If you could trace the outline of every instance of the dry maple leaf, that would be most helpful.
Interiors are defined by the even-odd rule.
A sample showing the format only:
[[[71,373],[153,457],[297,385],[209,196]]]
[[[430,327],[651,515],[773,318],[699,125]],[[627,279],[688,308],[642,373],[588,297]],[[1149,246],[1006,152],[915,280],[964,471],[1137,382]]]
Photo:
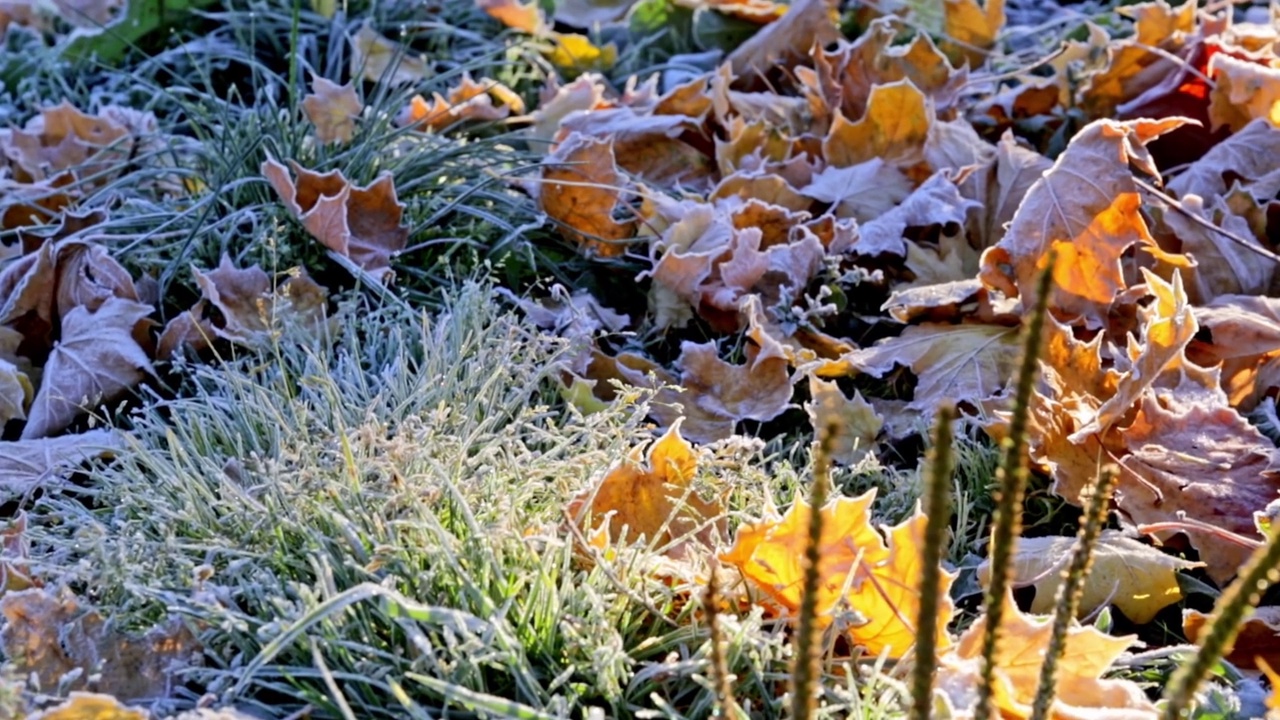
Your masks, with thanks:
[[[1092,627],[1075,626],[1068,629],[1055,680],[1056,691],[1049,715],[1052,720],[1083,720],[1100,717],[1127,718],[1133,720],[1156,720],[1157,710],[1137,684],[1130,680],[1109,680],[1100,678],[1135,640],[1135,636],[1111,637]],[[1007,720],[1020,720],[1030,717],[1040,674],[1052,629],[1052,618],[1035,618],[1022,613],[1009,593],[1005,593],[1003,618],[993,660],[994,674],[993,700],[1000,717]],[[939,657],[935,692],[944,698],[954,717],[973,717],[977,695],[974,691],[981,675],[981,648],[987,620],[986,615],[979,617],[962,636],[952,650]]]
[[[839,39],[840,33],[835,21],[834,4],[831,0],[795,0],[782,17],[766,26],[740,45],[729,54],[727,60],[734,73],[740,75],[749,72],[764,74],[777,67],[789,67],[808,54],[812,47],[823,47]]]
[[[0,484],[0,497],[6,503],[22,496],[36,488],[57,486],[87,461],[112,454],[123,447],[121,437],[114,431],[100,429],[87,432],[59,437],[0,442],[0,477],[5,478]]]
[[[517,0],[476,0],[477,6],[489,15],[506,26],[515,29],[531,34],[539,34],[544,30],[546,22],[537,0],[530,0],[524,3]]]
[[[1187,347],[1187,358],[1204,367],[1220,366],[1221,370],[1221,384],[1232,406],[1246,412],[1252,409],[1260,399],[1268,393],[1273,385],[1259,370],[1280,356],[1280,300],[1255,296],[1222,295],[1203,306],[1194,308],[1197,323],[1208,335],[1194,340]]]
[[[395,277],[390,265],[392,255],[404,249],[408,238],[408,228],[401,224],[405,206],[398,201],[392,176],[386,172],[366,187],[355,186],[338,170],[320,174],[303,168],[291,159],[290,166],[298,177],[295,183],[284,165],[270,158],[261,165],[261,170],[287,207],[314,238],[339,255],[348,258],[377,281],[390,284]]]
[[[311,83],[312,93],[305,96],[302,102],[303,109],[308,118],[316,128],[316,140],[322,144],[350,142],[355,132],[356,121],[363,109],[363,104],[360,100],[352,83],[339,85],[319,76],[313,76]]]
[[[988,55],[988,50],[994,46],[998,34],[1005,24],[1005,0],[985,0],[985,6],[979,4],[978,0],[944,0],[942,4],[944,13],[943,37],[947,39],[941,45],[953,59],[966,61],[969,67],[976,68],[983,65]]]
[[[1267,716],[1267,720],[1280,720],[1280,673],[1264,660],[1260,660],[1258,664],[1263,673],[1269,681],[1271,688],[1271,692],[1266,701],[1266,706],[1269,711]]]
[[[235,268],[228,255],[224,254],[217,269],[206,272],[193,268],[195,278],[205,300],[222,314],[222,323],[213,325],[213,332],[219,337],[251,347],[267,345],[281,328],[291,325],[304,327],[313,332],[320,330],[324,323],[328,294],[302,271],[276,285],[268,274],[256,265],[242,269]]]
[[[1189,277],[1188,288],[1191,299],[1199,305],[1223,294],[1242,294],[1255,295],[1265,293],[1276,274],[1275,263],[1266,260],[1259,254],[1268,252],[1258,238],[1245,217],[1232,211],[1226,199],[1220,196],[1212,198],[1207,202],[1198,195],[1191,194],[1183,197],[1179,208],[1171,209],[1163,214],[1160,226],[1162,244],[1172,235],[1172,245],[1195,261],[1195,267],[1184,271]],[[1243,242],[1228,237],[1217,228],[1230,233]]]
[[[884,420],[856,389],[852,398],[846,397],[835,382],[825,381],[816,376],[809,376],[809,387],[812,401],[804,405],[816,434],[822,428],[834,428],[835,432],[829,436],[831,444],[829,452],[835,462],[850,466],[855,465],[874,450],[876,440],[884,424]]]
[[[33,402],[22,436],[24,440],[52,435],[66,428],[82,413],[119,397],[154,372],[150,359],[134,337],[135,326],[152,313],[153,307],[113,296],[93,312],[83,306],[74,308],[62,318],[61,338],[52,351],[45,366],[40,387]]]
[[[1280,668],[1280,606],[1262,606],[1256,608],[1239,627],[1238,634],[1232,644],[1225,649],[1224,657],[1237,666],[1248,669],[1257,669],[1264,664]],[[1188,642],[1197,643],[1208,624],[1209,616],[1193,609],[1183,610],[1182,626]]]
[[[890,658],[900,658],[913,647],[920,600],[921,547],[926,519],[919,510],[901,524],[879,531],[872,525],[870,509],[876,494],[874,490],[855,498],[837,498],[820,510],[824,519],[819,547],[819,580],[816,610],[819,622],[827,627],[843,602],[866,621],[847,629],[851,640],[875,655],[886,652]],[[807,542],[810,506],[799,498],[780,520],[767,520],[739,527],[734,546],[719,558],[737,567],[745,579],[774,605],[792,614],[800,608],[804,550]],[[938,646],[944,648],[951,644],[946,628],[954,609],[948,593],[955,574],[943,570],[939,595]]]
[[[907,168],[923,160],[922,149],[928,137],[929,129],[934,117],[934,111],[924,95],[907,77],[899,81],[877,85],[871,89],[865,114],[855,121],[848,121],[843,114],[837,114],[823,142],[823,155],[828,163],[837,167],[845,167],[877,158],[899,167]]]
[[[1056,254],[1050,310],[1066,321],[1081,319],[1092,328],[1105,325],[1107,313],[1119,293],[1128,287],[1120,263],[1121,256],[1135,244],[1158,258],[1167,259],[1156,245],[1140,212],[1141,199],[1130,169],[1131,164],[1154,177],[1159,175],[1145,144],[1185,123],[1184,119],[1172,118],[1160,121],[1141,120],[1122,123],[1109,120],[1094,121],[1075,136],[1047,174],[1029,189],[1003,240],[983,253],[981,277],[985,284],[1012,297],[1022,296],[1024,308],[1033,306],[1036,279],[1051,253]]]
[[[131,129],[120,109],[112,106],[95,115],[87,115],[65,101],[57,106],[44,109],[21,128],[0,130],[0,148],[8,159],[14,178],[21,182],[33,182],[51,179],[65,170],[74,169],[79,177],[95,185],[104,184],[129,161],[133,145]],[[147,116],[154,126],[154,116]]]
[[[881,378],[899,364],[909,366],[918,379],[910,408],[932,415],[943,403],[975,403],[993,397],[1003,390],[1016,365],[1020,346],[1017,328],[974,324],[960,325],[924,324],[909,327],[898,337],[885,340],[872,347],[854,351],[845,357],[855,370]]]
[[[428,73],[426,62],[421,56],[411,55],[409,50],[379,34],[367,21],[349,39],[352,47],[350,75],[372,82],[386,82],[393,85],[417,83],[425,79]]]
[[[714,547],[718,538],[725,535],[725,511],[719,502],[704,501],[693,488],[697,470],[697,456],[693,448],[681,435],[678,420],[649,449],[643,460],[639,448],[634,449],[627,459],[611,468],[596,484],[580,493],[570,501],[565,513],[580,524],[590,517],[589,529],[605,531],[612,543],[631,542],[644,538],[650,546],[673,558],[683,558],[694,550],[689,544],[701,545],[704,551]]]
[[[635,236],[635,220],[620,222],[613,217],[619,209],[624,183],[615,163],[611,141],[573,133],[544,161],[537,193],[540,207],[559,227],[563,235],[585,252],[613,258],[625,253],[626,241]]]
[[[1134,524],[1167,523],[1186,534],[1204,562],[1208,575],[1221,585],[1234,576],[1253,549],[1225,536],[1221,531],[1255,539],[1260,538],[1252,515],[1280,495],[1280,451],[1240,414],[1225,403],[1225,396],[1215,402],[1195,397],[1196,388],[1183,385],[1162,394],[1149,389],[1140,401],[1138,415],[1119,436],[1128,455],[1120,459],[1123,466],[1116,492],[1116,504]]]
[[[969,210],[980,207],[979,202],[961,197],[949,171],[937,172],[895,207],[876,218],[860,226],[858,240],[850,248],[855,254],[866,255],[890,254],[903,256],[908,248],[903,238],[908,227],[927,227],[952,224],[963,228]]]
[[[145,709],[128,707],[120,703],[115,697],[105,694],[74,691],[69,693],[66,700],[60,704],[37,713],[25,716],[27,720],[149,720],[150,715]]]
[[[1249,184],[1276,170],[1273,158],[1280,154],[1280,128],[1266,120],[1260,119],[1252,122],[1241,130],[1217,144],[1168,183],[1167,189],[1179,197],[1194,194],[1206,199],[1226,194],[1230,187],[1230,178],[1239,178]]]
[[[787,410],[793,391],[785,351],[775,342],[769,341],[764,345],[747,345],[745,364],[739,365],[720,360],[715,342],[697,344],[686,341],[681,345],[681,354],[676,363],[681,372],[681,385],[685,390],[683,401],[712,416],[724,419],[730,431],[738,421],[749,419],[765,423]],[[727,434],[711,439],[723,439]]]
[[[1127,537],[1118,531],[1106,530],[1094,546],[1091,568],[1085,578],[1077,615],[1088,616],[1102,606],[1112,603],[1137,625],[1150,622],[1160,610],[1181,600],[1183,596],[1177,578],[1177,570],[1199,567],[1203,564],[1183,560]],[[1076,543],[1075,537],[1051,537],[1018,538],[1013,564],[1013,587],[1035,586],[1035,596],[1029,610],[1036,614],[1051,614],[1055,608],[1056,594]],[[985,585],[989,577],[989,560],[979,566],[979,577]]]
[[[41,687],[59,687],[66,674],[78,669],[83,671],[64,687],[71,691],[92,687],[125,700],[167,698],[175,689],[175,673],[199,657],[200,647],[194,635],[178,619],[171,619],[140,636],[124,635],[111,630],[106,620],[97,612],[82,607],[78,599],[68,593],[56,595],[45,589],[33,588],[0,596],[0,613],[6,621],[0,637],[6,656],[17,664],[19,672],[36,676]]]
[[[412,96],[408,107],[397,118],[397,125],[425,130],[441,131],[461,121],[495,121],[505,119],[513,109],[517,114],[524,111],[522,98],[504,85],[488,78],[482,78],[478,82],[472,79],[469,74],[464,74],[459,83],[447,90],[447,97],[435,92],[430,102],[419,95]]]
[[[1225,125],[1233,131],[1242,129],[1251,122],[1260,119],[1268,121],[1274,125],[1280,125],[1280,68],[1243,60],[1218,52],[1210,59],[1208,70],[1215,83],[1210,93],[1209,116],[1213,130]]]
[[[1121,14],[1135,18],[1134,36],[1107,46],[1108,63],[1105,69],[1092,75],[1080,92],[1083,103],[1095,118],[1113,115],[1117,106],[1141,95],[1179,70],[1180,59],[1179,54],[1185,50],[1195,29],[1195,8],[1184,4],[1175,10],[1162,0],[1116,9]]]

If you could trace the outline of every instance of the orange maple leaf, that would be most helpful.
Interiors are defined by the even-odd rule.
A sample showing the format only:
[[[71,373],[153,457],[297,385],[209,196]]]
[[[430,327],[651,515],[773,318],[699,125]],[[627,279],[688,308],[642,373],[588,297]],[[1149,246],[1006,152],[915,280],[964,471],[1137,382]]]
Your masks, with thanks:
[[[819,547],[819,578],[817,610],[820,624],[828,626],[842,601],[866,620],[848,630],[851,639],[874,654],[886,652],[893,658],[902,657],[914,644],[920,598],[918,590],[921,572],[921,548],[926,518],[920,510],[902,523],[882,531],[872,526],[870,509],[876,494],[874,489],[856,498],[839,498],[821,509],[824,521]],[[752,586],[761,591],[773,605],[794,614],[800,608],[804,550],[807,540],[810,506],[800,498],[780,520],[767,520],[739,527],[734,546],[719,558],[737,567]],[[951,643],[945,629],[955,609],[947,594],[955,575],[944,571],[940,591],[938,645],[943,649]]]
[[[677,558],[686,557],[691,542],[709,549],[714,546],[717,536],[723,536],[725,511],[719,502],[707,502],[692,489],[697,467],[697,458],[693,448],[680,434],[678,420],[649,450],[645,458],[636,447],[627,459],[612,468],[599,482],[583,491],[570,501],[566,513],[577,522],[589,521],[588,529],[593,531],[593,541],[606,535],[613,544],[645,538],[649,545]]]

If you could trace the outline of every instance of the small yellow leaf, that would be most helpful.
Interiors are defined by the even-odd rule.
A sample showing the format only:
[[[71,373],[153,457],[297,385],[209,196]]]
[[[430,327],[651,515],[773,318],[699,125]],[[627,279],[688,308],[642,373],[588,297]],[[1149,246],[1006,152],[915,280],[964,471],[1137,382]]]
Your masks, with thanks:
[[[428,72],[425,60],[421,57],[413,55],[405,48],[376,32],[369,24],[365,22],[351,39],[353,50],[351,58],[351,74],[372,82],[386,82],[394,85],[414,83],[425,79]]]
[[[612,42],[601,47],[592,44],[586,36],[572,33],[551,33],[549,39],[554,45],[546,54],[549,61],[560,70],[573,75],[594,71],[604,71],[612,68],[617,59],[617,47]]]

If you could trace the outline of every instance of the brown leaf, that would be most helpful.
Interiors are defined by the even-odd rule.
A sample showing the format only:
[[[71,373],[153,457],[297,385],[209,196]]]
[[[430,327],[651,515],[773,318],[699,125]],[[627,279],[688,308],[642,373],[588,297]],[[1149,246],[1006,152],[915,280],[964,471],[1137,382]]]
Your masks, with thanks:
[[[1139,211],[1141,199],[1129,169],[1131,164],[1152,175],[1159,176],[1145,144],[1185,123],[1180,117],[1159,121],[1142,120],[1123,123],[1107,120],[1095,121],[1075,136],[1049,172],[1030,188],[1002,241],[983,252],[981,277],[986,285],[1011,297],[1022,296],[1024,308],[1033,306],[1035,283],[1051,252],[1057,254],[1053,272],[1054,288],[1049,307],[1065,321],[1083,320],[1088,327],[1104,327],[1109,309],[1119,293],[1128,287],[1119,262],[1122,255],[1135,244],[1153,255],[1164,258]]]
[[[1223,294],[1261,294],[1266,292],[1276,274],[1275,263],[1266,260],[1263,255],[1215,230],[1220,227],[1259,251],[1267,251],[1254,235],[1247,219],[1232,212],[1222,197],[1211,198],[1207,207],[1199,196],[1193,194],[1183,197],[1180,209],[1170,208],[1163,216],[1161,243],[1177,247],[1180,253],[1190,256],[1196,263],[1195,267],[1183,271],[1189,278],[1188,292],[1193,302],[1201,304]],[[1171,233],[1173,237],[1170,242],[1166,236]]]
[[[614,258],[626,252],[626,241],[635,236],[635,221],[631,219],[621,222],[613,218],[622,203],[623,189],[626,185],[615,164],[612,141],[573,133],[544,161],[538,195],[541,209],[556,223],[565,237],[585,252]]]
[[[923,93],[907,78],[899,81],[875,86],[871,89],[865,114],[852,123],[842,113],[836,116],[827,135],[823,140],[823,154],[828,163],[837,167],[846,167],[877,158],[901,168],[909,167],[923,160],[922,149],[927,139],[934,114]]]
[[[774,342],[764,346],[749,345],[746,352],[747,362],[741,365],[729,363],[720,359],[715,343],[698,344],[685,341],[681,347],[681,354],[676,364],[681,371],[680,384],[686,391],[682,401],[696,406],[705,413],[726,419],[729,429],[738,421],[748,419],[764,422],[773,419],[787,409],[792,395],[792,386],[785,351]],[[723,438],[726,434],[719,437],[697,439],[703,442]]]
[[[1109,63],[1104,70],[1093,75],[1079,94],[1094,118],[1113,115],[1117,106],[1140,95],[1179,70],[1179,54],[1187,49],[1190,35],[1195,31],[1195,8],[1184,4],[1176,10],[1163,0],[1118,8],[1118,13],[1135,18],[1133,37],[1111,44],[1107,49]]]
[[[100,429],[82,433],[59,437],[0,442],[0,477],[5,478],[0,484],[0,496],[5,503],[21,497],[34,489],[44,487],[53,487],[63,482],[85,462],[106,455],[111,455],[124,447],[121,438],[115,431]]]
[[[171,360],[181,349],[194,356],[202,353],[210,347],[216,335],[216,330],[212,322],[204,317],[205,303],[203,299],[189,310],[181,313],[170,320],[165,326],[157,342],[156,359],[163,361]]]
[[[605,528],[612,543],[634,542],[644,537],[650,546],[671,557],[682,558],[693,552],[710,550],[727,532],[727,519],[721,503],[704,501],[692,487],[697,471],[697,457],[691,445],[681,436],[678,421],[642,456],[638,448],[634,449],[626,460],[613,466],[599,481],[573,498],[565,512],[581,524],[589,513],[591,517],[590,529]]]
[[[1259,373],[1260,368],[1280,357],[1280,300],[1255,296],[1223,295],[1194,310],[1198,325],[1209,333],[1207,338],[1193,339],[1187,350],[1187,358],[1201,366],[1210,367],[1221,364],[1221,382],[1232,406],[1247,412],[1272,388]]]
[[[1135,421],[1120,434],[1123,446],[1130,454],[1121,459],[1123,467],[1116,493],[1116,502],[1122,512],[1135,524],[1164,523],[1182,524],[1183,519],[1204,524],[1204,529],[1189,526],[1183,531],[1197,549],[1210,577],[1221,585],[1235,575],[1252,550],[1223,537],[1219,529],[1250,538],[1259,538],[1252,514],[1276,498],[1280,490],[1280,456],[1273,444],[1242,416],[1224,403],[1186,402],[1190,391],[1176,388],[1165,395],[1150,391],[1143,397]]]
[[[876,412],[875,408],[855,390],[852,398],[846,397],[835,382],[824,381],[816,376],[809,376],[809,388],[812,401],[804,405],[816,434],[826,427],[834,430],[830,437],[831,446],[829,451],[833,461],[849,466],[856,465],[874,450],[876,440],[885,422]]]
[[[961,197],[949,171],[942,171],[934,174],[896,207],[859,227],[859,239],[849,248],[854,253],[871,256],[885,254],[903,256],[908,249],[904,241],[904,235],[908,227],[928,227],[952,224],[961,229],[965,224],[968,210],[979,207],[978,202]]]
[[[985,194],[979,198],[981,206],[977,213],[978,247],[982,249],[995,245],[1004,237],[1008,224],[1014,219],[1016,211],[1033,185],[1052,167],[1053,162],[1038,153],[1019,145],[1012,132],[1006,132],[996,146],[996,154],[992,167],[978,177],[985,179]]]
[[[1239,627],[1238,634],[1224,652],[1224,658],[1239,667],[1249,669],[1257,669],[1264,663],[1272,667],[1280,667],[1280,606],[1264,606],[1256,608]],[[1188,641],[1192,643],[1199,642],[1210,616],[1192,609],[1183,610],[1182,627]]]
[[[324,327],[327,293],[303,273],[291,277],[276,285],[268,274],[256,265],[242,269],[235,268],[228,256],[224,254],[218,268],[207,273],[193,268],[196,282],[203,295],[202,303],[207,302],[222,314],[222,323],[213,325],[213,332],[219,337],[251,347],[267,346],[285,326],[292,325],[304,326],[314,333]]]
[[[381,35],[366,20],[349,40],[352,47],[350,66],[350,75],[372,82],[386,82],[392,85],[411,84],[424,80],[429,72],[424,57],[411,54],[411,51]]]
[[[390,264],[392,256],[407,246],[408,228],[401,224],[405,206],[397,200],[393,177],[387,172],[366,187],[355,186],[337,169],[321,175],[303,168],[291,159],[290,166],[298,177],[296,184],[285,167],[271,158],[262,164],[261,170],[287,207],[315,239],[341,256],[349,258],[376,280],[388,285],[395,279]]]
[[[193,634],[178,619],[171,619],[140,636],[124,635],[110,629],[105,619],[98,612],[82,607],[78,599],[68,593],[56,595],[45,589],[33,588],[0,596],[0,613],[7,622],[0,636],[7,657],[16,662],[20,673],[33,673],[43,688],[59,687],[60,678],[73,670],[82,669],[82,674],[68,684],[71,691],[92,688],[125,700],[168,698],[177,684],[174,674],[199,658],[200,648]]]
[[[808,54],[813,47],[821,47],[840,39],[840,33],[834,18],[834,8],[831,0],[795,0],[782,17],[766,26],[730,53],[727,61],[735,74],[740,75],[750,72],[764,74],[777,67],[789,67]]]
[[[1227,178],[1239,178],[1246,183],[1254,182],[1276,169],[1272,159],[1280,154],[1280,128],[1266,120],[1260,119],[1250,123],[1242,129],[1216,145],[1167,184],[1168,190],[1181,198],[1193,193],[1204,199],[1211,199],[1227,193],[1232,183]]]
[[[818,201],[835,205],[835,210],[839,217],[845,218],[852,217],[862,224],[890,212],[912,193],[912,184],[900,170],[877,157],[864,162],[844,167],[829,166],[813,176],[809,184],[799,189],[800,194]]]
[[[154,372],[150,359],[134,338],[134,327],[153,312],[151,306],[112,296],[94,312],[83,306],[75,307],[62,319],[60,340],[51,353],[45,367],[40,387],[33,402],[22,438],[29,439],[49,436],[66,428],[81,414],[103,403],[112,402]]]
[[[973,403],[993,397],[1003,390],[1016,365],[1019,345],[1017,328],[982,325],[952,325],[925,324],[909,327],[898,337],[882,341],[873,347],[853,351],[846,358],[856,370],[881,378],[899,365],[908,365],[918,378],[910,408],[932,415],[943,404],[968,402]]]
[[[1242,60],[1223,53],[1217,53],[1209,60],[1209,74],[1216,82],[1210,93],[1209,114],[1212,130],[1224,125],[1237,132],[1254,120],[1265,120],[1274,125],[1280,125],[1280,68]]]
[[[105,184],[128,162],[133,144],[129,127],[106,108],[97,115],[87,115],[65,101],[58,106],[44,109],[21,129],[0,130],[0,147],[8,158],[16,180],[26,183],[52,179],[65,170],[75,169],[79,178],[91,178],[94,186]]]
[[[396,119],[397,125],[423,130],[429,129],[439,132],[459,122],[472,121],[497,121],[508,117],[511,111],[523,112],[523,102],[520,97],[502,84],[488,78],[482,78],[477,82],[465,73],[458,84],[448,89],[445,96],[434,92],[431,102],[418,95],[413,95],[409,106]]]
[[[316,140],[322,144],[350,142],[355,132],[356,120],[364,108],[351,82],[340,86],[320,76],[313,76],[311,83],[312,93],[305,96],[302,102],[303,109],[308,118],[316,128]]]

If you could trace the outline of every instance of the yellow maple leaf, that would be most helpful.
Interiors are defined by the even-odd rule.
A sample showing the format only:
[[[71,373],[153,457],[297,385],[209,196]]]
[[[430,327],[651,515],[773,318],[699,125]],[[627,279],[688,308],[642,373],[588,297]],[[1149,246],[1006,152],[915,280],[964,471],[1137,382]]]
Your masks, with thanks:
[[[603,71],[612,68],[617,59],[617,46],[611,42],[602,46],[594,45],[586,36],[574,33],[552,33],[548,34],[552,45],[545,54],[550,62],[560,70],[573,75],[594,71]]]
[[[823,156],[831,166],[846,167],[877,158],[897,166],[910,166],[922,160],[922,148],[928,136],[933,113],[924,95],[910,80],[905,78],[899,81],[874,86],[871,90],[865,115],[856,121],[850,122],[842,114],[835,117],[828,135],[823,141]]]
[[[691,541],[710,549],[714,545],[717,535],[723,533],[724,509],[719,503],[704,500],[692,489],[697,467],[697,458],[692,446],[680,435],[678,420],[649,450],[646,458],[636,448],[622,463],[615,466],[595,484],[572,499],[567,508],[568,515],[579,523],[589,519],[590,541],[598,546],[645,538],[650,545],[674,557],[685,557]]]
[[[1134,641],[1134,636],[1112,637],[1092,627],[1069,628],[1057,666],[1055,699],[1049,717],[1060,720],[1088,717],[1100,711],[1110,712],[1105,716],[1155,720],[1156,709],[1137,684],[1128,680],[1109,680],[1100,678]],[[1003,619],[994,657],[995,673],[994,702],[1001,718],[1021,720],[1030,716],[1045,655],[1052,632],[1052,618],[1036,618],[1022,613],[1013,600],[1011,593],[1005,593]],[[987,618],[982,615],[965,633],[951,650],[939,657],[936,687],[956,716],[972,710],[976,699],[975,688],[980,679],[981,649]]]
[[[1266,702],[1266,706],[1269,710],[1268,714],[1268,718],[1272,720],[1276,718],[1280,718],[1280,674],[1263,660],[1259,660],[1259,667],[1267,677],[1271,687],[1271,693]]]
[[[856,498],[840,498],[822,507],[823,525],[819,548],[818,622],[824,627],[829,626],[842,601],[866,620],[848,630],[851,640],[874,654],[885,652],[891,657],[900,658],[913,646],[920,601],[921,547],[926,519],[919,510],[904,522],[887,529],[887,537],[872,525],[870,509],[876,493],[872,490]],[[733,548],[719,556],[721,560],[737,567],[750,584],[763,593],[772,605],[794,614],[800,608],[804,551],[807,540],[810,506],[799,498],[782,518],[739,527]],[[947,594],[955,574],[943,572],[939,601],[938,646],[945,648],[951,643],[945,628],[955,610]]]

